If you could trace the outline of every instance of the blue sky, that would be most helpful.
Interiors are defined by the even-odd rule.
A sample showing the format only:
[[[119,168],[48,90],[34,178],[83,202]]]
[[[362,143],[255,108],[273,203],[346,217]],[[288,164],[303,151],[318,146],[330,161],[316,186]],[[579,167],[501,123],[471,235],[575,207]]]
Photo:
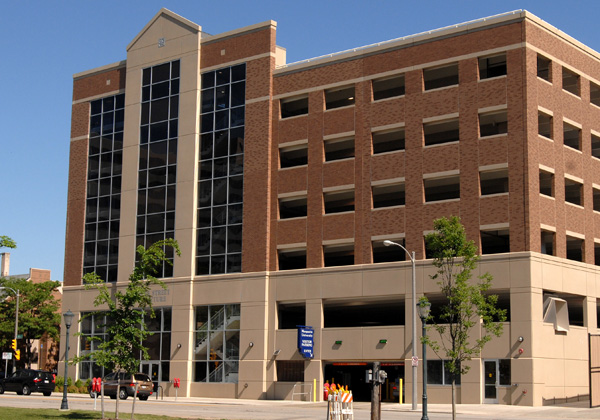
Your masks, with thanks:
[[[287,49],[287,61],[291,62],[396,38],[513,10],[525,9],[596,50],[600,51],[600,37],[597,27],[599,0],[535,1],[406,0],[306,0],[300,1],[278,0],[213,0],[162,1],[150,0],[78,0],[42,1],[14,0],[3,4],[0,16],[0,37],[2,48],[0,64],[0,180],[0,235],[8,235],[17,241],[18,248],[11,251],[10,274],[26,274],[30,267],[52,269],[52,279],[62,281],[63,274],[67,196],[72,74],[126,59],[125,47],[161,8],[165,7],[202,26],[205,32],[215,34],[272,19],[278,22],[277,44]]]

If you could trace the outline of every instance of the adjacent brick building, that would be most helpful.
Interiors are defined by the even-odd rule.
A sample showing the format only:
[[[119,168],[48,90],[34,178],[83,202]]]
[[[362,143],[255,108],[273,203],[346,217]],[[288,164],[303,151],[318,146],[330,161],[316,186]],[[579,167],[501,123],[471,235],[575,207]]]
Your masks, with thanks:
[[[151,359],[141,366],[173,394],[169,380],[181,377],[183,395],[241,398],[290,398],[295,384],[316,382],[318,390],[326,379],[348,384],[358,399],[368,398],[363,372],[378,360],[391,377],[382,390],[384,398],[395,399],[394,380],[404,378],[406,390],[411,387],[411,265],[402,249],[383,247],[384,239],[395,241],[416,254],[417,297],[425,295],[435,304],[440,298],[423,240],[437,217],[457,215],[482,255],[479,271],[494,275],[494,291],[510,315],[502,337],[492,341],[461,379],[459,402],[540,405],[547,399],[588,393],[588,332],[597,332],[600,247],[600,55],[527,11],[513,12],[286,65],[285,50],[276,45],[276,22],[270,21],[217,35],[204,34],[199,26],[163,8],[127,47],[127,60],[74,75],[64,291],[65,307],[78,314],[92,310],[93,293],[82,288],[81,275],[92,270],[117,287],[126,282],[135,260],[135,246],[174,236],[183,253],[160,273],[169,288],[153,292],[159,318],[152,320]],[[448,378],[440,360],[430,360],[430,402],[449,402]],[[297,350],[297,324],[314,327],[314,359],[303,359]],[[89,319],[77,327],[86,335],[102,335],[101,319]],[[83,379],[102,374],[97,365],[81,363],[74,374]],[[72,338],[71,347],[86,352],[82,339]]]

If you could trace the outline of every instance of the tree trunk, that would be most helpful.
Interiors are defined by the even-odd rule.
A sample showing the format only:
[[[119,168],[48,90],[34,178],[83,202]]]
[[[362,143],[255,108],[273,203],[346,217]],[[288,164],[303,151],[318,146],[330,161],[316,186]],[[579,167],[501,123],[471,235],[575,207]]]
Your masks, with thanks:
[[[455,420],[456,420],[456,392],[455,379],[453,374],[452,381],[452,419]]]

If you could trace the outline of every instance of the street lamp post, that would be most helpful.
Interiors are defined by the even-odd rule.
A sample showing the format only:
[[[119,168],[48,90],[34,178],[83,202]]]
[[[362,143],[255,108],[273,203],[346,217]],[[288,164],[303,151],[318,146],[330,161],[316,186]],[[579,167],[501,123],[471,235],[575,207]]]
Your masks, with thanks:
[[[17,290],[4,286],[0,286],[0,290],[7,289],[11,290],[16,295],[16,299],[15,320],[15,326],[14,339],[17,340],[18,338],[18,326],[19,304],[19,300],[20,296],[18,288]],[[17,371],[16,370],[16,358],[13,363],[13,372]]]
[[[66,332],[65,355],[64,379],[63,392],[63,398],[61,404],[60,410],[68,410],[67,390],[68,376],[68,364],[69,342],[69,332],[74,315],[69,309],[63,316],[65,321],[65,325],[67,329]]]
[[[412,355],[414,361],[417,356],[417,337],[416,328],[417,330],[416,321],[416,299],[416,279],[415,256],[415,252],[410,253],[403,245],[389,240],[384,240],[384,246],[390,246],[392,245],[397,246],[404,250],[411,260],[412,266],[412,300],[413,304],[412,315]],[[412,410],[417,410],[417,365],[413,361],[412,366]]]
[[[423,363],[423,385],[422,408],[422,415],[421,420],[428,420],[427,409],[427,362],[426,349],[427,345],[424,339],[422,343]],[[417,303],[417,305],[419,312],[419,316],[422,322],[422,335],[425,339],[426,335],[426,321],[429,316],[431,307],[431,303],[427,302]]]

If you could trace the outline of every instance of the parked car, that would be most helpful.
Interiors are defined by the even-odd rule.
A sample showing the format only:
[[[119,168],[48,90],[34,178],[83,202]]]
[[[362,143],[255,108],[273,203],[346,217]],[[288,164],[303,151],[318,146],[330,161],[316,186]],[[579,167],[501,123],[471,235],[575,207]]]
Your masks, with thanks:
[[[40,370],[24,369],[23,370],[19,370],[5,378],[0,379],[0,394],[2,394],[6,391],[13,391],[20,395],[28,395],[32,392],[42,392],[44,396],[50,396],[56,387],[54,375],[50,372]]]
[[[117,377],[117,372],[112,372],[104,377],[102,381],[104,385],[104,395],[108,396],[112,399],[116,399],[117,395],[123,400],[127,399],[130,396],[135,396],[136,388],[137,383],[137,395],[140,400],[147,400],[153,392],[153,385],[149,376],[143,373],[130,374],[125,372],[119,372]],[[101,395],[92,389],[92,383],[88,387],[88,391],[91,398],[94,398]],[[120,379],[120,388],[118,392],[117,391],[118,382]]]

